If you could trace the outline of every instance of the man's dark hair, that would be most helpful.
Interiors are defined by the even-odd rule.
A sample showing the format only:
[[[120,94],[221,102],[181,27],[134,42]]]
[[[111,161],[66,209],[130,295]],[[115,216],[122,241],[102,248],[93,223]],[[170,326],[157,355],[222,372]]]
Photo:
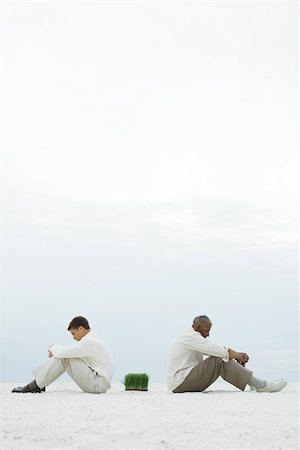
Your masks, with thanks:
[[[72,329],[77,329],[81,326],[89,331],[90,327],[87,319],[81,316],[76,316],[78,317],[73,318],[68,327],[68,331]]]

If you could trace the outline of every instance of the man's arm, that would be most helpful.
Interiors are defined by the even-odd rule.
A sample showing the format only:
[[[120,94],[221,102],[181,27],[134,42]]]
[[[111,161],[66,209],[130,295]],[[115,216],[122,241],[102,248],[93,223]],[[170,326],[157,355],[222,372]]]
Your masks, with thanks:
[[[53,356],[57,358],[70,358],[94,356],[97,352],[94,346],[90,341],[82,340],[72,345],[53,345],[48,349],[49,357]]]
[[[208,339],[201,336],[201,334],[197,332],[183,336],[183,342],[188,348],[204,353],[205,355],[212,356],[221,357],[224,362],[227,362],[231,359],[235,359],[240,364],[244,365],[249,359],[248,355],[246,353],[238,352],[232,349],[214,343]]]
[[[189,348],[196,351],[201,352],[206,355],[220,357],[226,362],[229,360],[229,355],[228,351],[225,346],[219,345],[214,343],[208,339],[202,337],[200,333],[195,332],[191,335],[185,336],[183,343]]]

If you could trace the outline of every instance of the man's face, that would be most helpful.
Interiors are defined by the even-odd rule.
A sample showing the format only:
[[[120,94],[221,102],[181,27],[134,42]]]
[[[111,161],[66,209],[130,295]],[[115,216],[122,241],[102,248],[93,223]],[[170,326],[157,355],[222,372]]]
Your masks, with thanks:
[[[87,331],[84,327],[80,326],[78,329],[74,328],[71,328],[70,331],[71,335],[72,333],[73,339],[75,339],[76,341],[80,341],[82,338],[87,332]]]
[[[212,327],[212,323],[207,321],[205,322],[201,322],[197,327],[195,330],[199,332],[204,338],[207,338],[209,336],[211,327]]]

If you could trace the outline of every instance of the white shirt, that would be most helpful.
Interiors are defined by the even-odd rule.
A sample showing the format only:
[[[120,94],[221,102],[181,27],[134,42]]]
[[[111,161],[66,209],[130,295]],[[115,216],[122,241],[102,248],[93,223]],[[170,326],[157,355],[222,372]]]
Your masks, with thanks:
[[[61,359],[66,358],[80,358],[92,369],[96,371],[98,375],[104,377],[110,384],[113,372],[113,361],[111,352],[105,342],[98,336],[91,331],[84,336],[83,336],[81,340],[72,345],[51,345],[50,350],[54,357]]]
[[[168,389],[172,391],[182,383],[192,369],[198,364],[203,361],[203,355],[206,355],[220,357],[227,363],[229,359],[229,354],[225,347],[211,342],[208,338],[204,338],[199,332],[197,332],[191,327],[183,332],[175,341],[171,349],[169,360],[168,373]]]

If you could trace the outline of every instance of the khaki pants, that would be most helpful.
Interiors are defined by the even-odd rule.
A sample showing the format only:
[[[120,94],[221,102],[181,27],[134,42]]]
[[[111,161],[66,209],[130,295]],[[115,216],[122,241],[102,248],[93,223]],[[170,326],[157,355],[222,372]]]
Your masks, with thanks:
[[[194,367],[184,380],[183,383],[173,390],[174,393],[193,392],[199,392],[203,391],[208,387],[220,376],[228,382],[243,391],[251,378],[252,372],[233,360],[231,360],[226,363],[220,358],[211,356]]]
[[[74,381],[84,392],[91,393],[105,393],[110,388],[110,384],[104,377],[98,376],[96,372],[89,367],[81,358],[71,358],[59,359],[52,356],[47,363],[35,369],[33,372],[36,382],[40,389],[47,386],[56,380],[61,375],[66,371]]]

